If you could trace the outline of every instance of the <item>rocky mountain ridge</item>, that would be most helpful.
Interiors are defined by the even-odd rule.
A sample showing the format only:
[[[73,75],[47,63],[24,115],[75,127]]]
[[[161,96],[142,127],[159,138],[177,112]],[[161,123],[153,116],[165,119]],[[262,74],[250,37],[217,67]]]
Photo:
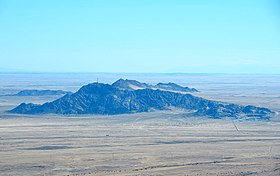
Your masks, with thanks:
[[[131,80],[125,79],[127,80],[121,79],[118,80],[112,84],[112,86],[120,89],[127,90],[147,89],[154,89],[154,90],[158,89],[167,91],[171,91],[186,92],[197,92],[199,91],[194,88],[184,87],[174,83],[159,83],[155,85],[151,85],[144,83],[139,82],[135,80]]]
[[[152,110],[166,110],[171,107],[182,108],[193,112],[189,115],[198,116],[205,116],[213,118],[245,118],[268,119],[273,115],[272,111],[266,108],[251,106],[241,106],[236,104],[226,103],[204,99],[190,94],[183,94],[170,91],[156,90],[148,88],[132,90],[131,88],[126,89],[116,86],[116,82],[111,85],[100,83],[94,83],[83,86],[75,93],[66,95],[54,101],[42,104],[42,105],[29,104],[23,103],[10,111],[11,113],[30,114],[105,114],[109,115],[148,112]]]

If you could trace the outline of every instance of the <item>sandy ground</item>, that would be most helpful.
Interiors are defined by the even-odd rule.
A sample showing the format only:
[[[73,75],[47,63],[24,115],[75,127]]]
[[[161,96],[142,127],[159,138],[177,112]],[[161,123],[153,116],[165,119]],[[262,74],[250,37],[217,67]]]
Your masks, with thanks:
[[[226,175],[238,176],[253,175],[280,175],[280,120],[279,115],[268,122],[263,122],[220,120],[202,118],[193,118],[182,116],[184,112],[179,110],[112,116],[33,116],[9,114],[5,112],[22,102],[42,103],[53,100],[59,97],[16,97],[2,96],[22,89],[41,88],[59,89],[75,91],[81,85],[95,79],[92,75],[76,76],[71,75],[71,80],[65,75],[52,76],[44,75],[20,75],[8,74],[0,77],[0,124],[0,176],[64,175],[84,175],[88,176],[93,175],[139,176],[144,175]],[[181,76],[167,75],[160,77],[156,75],[149,76],[145,75],[125,75],[125,78],[133,78],[150,83],[155,83],[163,80],[176,82],[185,85],[192,83],[192,87],[202,90],[196,95],[212,99],[236,103],[257,105],[271,108],[278,113],[280,109],[280,80],[278,75],[248,77],[244,76],[196,75]],[[102,78],[109,83],[122,75],[106,75]]]
[[[231,121],[187,118],[181,118],[179,114],[168,112],[153,112],[139,114],[119,116],[95,116],[62,118],[54,116],[44,117],[25,117],[1,118],[0,123],[0,157],[0,175],[280,175],[280,122],[234,122],[238,128],[238,132]]]

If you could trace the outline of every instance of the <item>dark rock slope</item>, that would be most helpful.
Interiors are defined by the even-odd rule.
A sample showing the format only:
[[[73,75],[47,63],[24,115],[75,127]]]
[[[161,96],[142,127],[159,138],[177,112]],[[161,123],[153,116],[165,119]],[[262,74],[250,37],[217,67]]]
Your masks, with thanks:
[[[30,114],[48,114],[46,113],[58,114],[119,114],[143,112],[147,112],[153,110],[165,110],[171,107],[183,108],[187,110],[192,110],[192,115],[207,116],[214,118],[232,117],[236,118],[245,117],[252,117],[264,119],[268,119],[272,113],[269,109],[252,106],[240,106],[235,104],[231,104],[212,101],[197,97],[190,94],[183,94],[172,92],[149,89],[127,90],[118,88],[112,85],[99,83],[94,83],[82,87],[75,93],[66,95],[52,102],[50,102],[40,105],[22,103],[17,107],[10,111],[11,113]]]

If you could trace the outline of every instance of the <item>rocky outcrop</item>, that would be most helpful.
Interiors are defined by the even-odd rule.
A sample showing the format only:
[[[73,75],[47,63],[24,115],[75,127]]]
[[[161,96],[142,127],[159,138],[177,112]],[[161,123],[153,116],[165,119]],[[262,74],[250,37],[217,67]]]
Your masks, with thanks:
[[[214,118],[220,118],[229,117],[233,118],[248,117],[254,117],[262,119],[269,119],[272,114],[272,111],[266,108],[262,108],[253,106],[241,106],[234,104],[224,103],[205,99],[188,94],[183,94],[174,92],[149,89],[150,88],[133,90],[121,89],[113,85],[98,83],[93,83],[82,87],[75,93],[66,95],[52,102],[49,102],[41,105],[27,104],[23,103],[9,112],[13,113],[28,114],[46,114],[50,113],[55,114],[109,114],[107,115],[122,114],[144,112],[148,112],[152,110],[166,110],[172,107],[181,108],[192,111],[192,115],[202,116],[206,116]]]

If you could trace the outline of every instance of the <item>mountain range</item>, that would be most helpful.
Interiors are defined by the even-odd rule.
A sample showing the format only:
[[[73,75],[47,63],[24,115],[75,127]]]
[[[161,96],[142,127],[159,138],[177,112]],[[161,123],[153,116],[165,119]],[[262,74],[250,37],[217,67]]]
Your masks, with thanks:
[[[167,110],[173,107],[188,110],[192,116],[205,116],[213,118],[224,118],[228,117],[233,118],[241,118],[268,119],[274,114],[270,109],[261,107],[252,106],[250,105],[246,106],[209,100],[186,93],[185,88],[173,83],[160,83],[155,86],[149,86],[148,84],[139,82],[134,80],[125,80],[121,79],[110,85],[111,84],[95,83],[89,84],[82,87],[76,92],[72,94],[68,94],[54,101],[45,103],[41,105],[23,103],[10,111],[11,113],[28,114],[104,114],[109,115],[148,112],[154,110]]]
[[[69,93],[73,93],[71,92],[60,90],[21,90],[23,91],[19,91],[18,93],[10,95],[11,96],[43,96],[58,95],[64,95]]]

